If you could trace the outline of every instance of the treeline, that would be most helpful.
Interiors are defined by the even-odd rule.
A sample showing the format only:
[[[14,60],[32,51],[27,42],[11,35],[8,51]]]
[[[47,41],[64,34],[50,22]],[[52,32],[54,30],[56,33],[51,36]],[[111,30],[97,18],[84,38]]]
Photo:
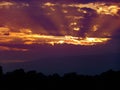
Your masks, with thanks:
[[[25,89],[30,90],[42,90],[46,89],[55,90],[65,90],[63,89],[70,90],[68,89],[73,90],[110,90],[108,89],[115,90],[120,90],[120,71],[115,71],[111,70],[104,72],[99,75],[92,76],[86,75],[79,75],[75,73],[71,73],[65,74],[62,76],[61,76],[57,74],[49,75],[47,76],[41,73],[37,73],[36,71],[23,72],[25,71],[23,69],[19,69],[12,72],[8,72],[4,74],[3,75],[2,67],[0,67],[0,90],[21,90]]]

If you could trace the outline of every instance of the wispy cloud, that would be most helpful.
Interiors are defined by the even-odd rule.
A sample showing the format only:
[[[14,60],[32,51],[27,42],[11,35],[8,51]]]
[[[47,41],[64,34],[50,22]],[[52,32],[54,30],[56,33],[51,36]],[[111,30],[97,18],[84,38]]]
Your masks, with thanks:
[[[28,62],[24,60],[0,60],[1,65],[2,64],[6,64],[15,63],[19,63]]]
[[[10,8],[10,7],[15,5],[15,3],[11,2],[2,1],[1,3],[0,1],[0,8]]]
[[[11,43],[15,44],[19,43],[17,44],[28,44],[26,45],[35,44],[52,44],[50,45],[59,44],[66,44],[81,45],[96,45],[98,43],[102,43],[107,41],[111,38],[107,38],[93,37],[84,37],[86,38],[79,37],[75,37],[66,35],[62,36],[44,35],[36,34],[32,33],[32,30],[28,29],[23,29],[19,31],[21,32],[15,32],[7,31],[10,29],[6,29],[6,31],[4,30],[3,32],[0,28],[1,32],[0,31],[1,35],[1,38],[0,43],[4,43],[7,44],[5,43],[11,44]],[[27,51],[27,49],[11,48],[5,47],[1,47],[1,50],[7,50],[22,51]]]
[[[23,52],[28,51],[28,49],[18,48],[9,47],[5,46],[0,46],[0,51],[22,51]]]

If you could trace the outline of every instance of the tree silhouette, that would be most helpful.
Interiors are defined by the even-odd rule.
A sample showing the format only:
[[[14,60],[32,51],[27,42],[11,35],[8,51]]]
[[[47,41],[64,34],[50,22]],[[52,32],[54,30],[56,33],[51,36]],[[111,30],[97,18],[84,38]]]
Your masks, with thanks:
[[[3,74],[3,71],[1,65],[0,68],[0,78]]]
[[[24,70],[23,69],[19,69],[15,70],[12,72],[8,72],[4,74],[3,73],[2,67],[0,65],[0,90],[4,90],[9,89],[16,90],[20,89],[20,90],[24,89],[33,90],[48,89],[53,90],[70,89],[76,89],[89,90],[87,89],[96,90],[106,90],[111,89],[116,90],[120,90],[119,81],[120,83],[120,71],[117,71],[109,70],[100,74],[100,75],[91,76],[89,75],[79,75],[76,73],[75,72],[71,73],[63,74],[65,75],[61,76],[60,75],[56,73],[52,75],[48,75],[48,76],[45,75],[40,72],[38,73],[35,71],[24,72]]]

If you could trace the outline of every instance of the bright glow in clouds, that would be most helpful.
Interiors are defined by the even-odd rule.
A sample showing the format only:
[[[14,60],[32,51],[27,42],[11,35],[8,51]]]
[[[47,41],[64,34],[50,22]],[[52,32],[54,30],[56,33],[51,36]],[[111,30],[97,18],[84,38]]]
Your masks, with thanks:
[[[0,8],[3,7],[10,8],[8,7],[15,5],[11,2],[0,2]]]
[[[33,34],[32,31],[30,29],[22,29],[22,30],[20,30],[20,32],[10,32],[10,31],[8,31],[9,29],[6,29],[6,28],[1,27],[0,30],[1,31],[0,34],[2,35],[0,37],[1,37],[0,43],[12,43],[13,44],[13,43],[22,43],[22,44],[51,44],[51,45],[54,45],[54,44],[73,44],[73,45],[95,45],[99,43],[103,43],[111,39],[110,38],[97,38],[97,37],[94,37],[94,38],[93,37],[85,37],[85,38],[82,38],[82,37],[74,37],[74,36],[52,36],[52,35],[40,35],[40,34]],[[22,51],[28,51],[26,49],[22,49]],[[10,49],[5,47],[5,50],[9,50]],[[14,48],[12,50],[19,50]],[[6,32],[5,31],[3,32],[3,29],[6,30]],[[9,34],[6,34],[6,32]],[[5,32],[5,35],[4,32]],[[19,40],[19,41],[18,40]]]
[[[2,2],[0,2],[0,8],[4,8],[8,9],[12,7],[12,6],[16,6],[16,8],[27,7],[29,7],[29,4],[28,3],[24,3],[18,4],[14,2],[10,2],[4,1]]]
[[[97,13],[102,14],[107,14],[110,15],[108,14],[115,16],[113,15],[117,15],[117,14],[120,9],[120,7],[113,5],[112,5],[108,7],[106,6],[101,6],[97,9]]]
[[[82,11],[80,10],[82,8],[90,8],[94,10],[99,14],[104,14],[108,15],[106,14],[110,15],[114,15],[112,16],[116,15],[117,15],[117,14],[120,9],[120,7],[117,5],[112,4],[108,5],[105,3],[90,3],[86,4],[71,4],[65,5],[65,4],[62,6],[66,7],[70,6],[68,7],[74,7],[81,8],[79,9],[78,10],[78,11]],[[84,11],[82,12],[86,13],[88,12]],[[120,3],[119,4],[120,6]]]
[[[82,4],[80,3],[70,3],[66,4],[60,3],[53,3],[49,2],[37,4],[38,6],[39,4],[38,8],[37,6],[33,8],[31,7],[30,3],[19,3],[21,4],[14,2],[0,2],[0,9],[5,11],[0,13],[2,18],[3,16],[4,18],[5,19],[1,18],[1,22],[7,22],[0,26],[0,44],[23,44],[27,45],[34,44],[48,44],[52,45],[59,44],[64,44],[81,45],[85,45],[85,46],[101,44],[105,43],[110,40],[114,30],[120,26],[120,18],[119,14],[120,10],[120,3],[101,3],[99,2]],[[7,51],[11,50],[18,51],[27,51],[27,49],[10,48],[8,47],[0,46],[0,50],[5,50]],[[3,7],[8,7],[8,8],[13,11],[11,12],[6,11],[5,12],[6,8]],[[111,19],[111,20],[115,22],[106,22]],[[10,7],[13,6],[15,7],[11,9]],[[34,12],[34,9],[38,11],[36,12]],[[115,17],[119,18],[117,19],[113,18]],[[109,27],[105,25],[109,24]],[[32,14],[29,16],[30,12]],[[43,32],[48,32],[46,33],[41,33]],[[18,9],[18,8],[22,8],[23,9]],[[40,13],[38,12],[41,9]],[[19,12],[20,13],[22,14],[20,16]],[[11,18],[8,17],[11,15]],[[24,11],[24,7],[26,7],[25,9]],[[29,10],[33,9],[33,11]],[[4,16],[7,15],[9,15],[8,16]],[[39,28],[36,27],[38,26]],[[53,32],[52,34],[50,33]]]

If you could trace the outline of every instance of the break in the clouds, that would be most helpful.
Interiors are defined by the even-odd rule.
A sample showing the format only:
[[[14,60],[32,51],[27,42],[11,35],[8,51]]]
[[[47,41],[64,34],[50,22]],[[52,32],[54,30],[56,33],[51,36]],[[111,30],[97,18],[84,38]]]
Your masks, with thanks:
[[[72,3],[70,0],[70,3],[65,2],[63,3],[55,2],[51,2],[31,1],[27,2],[19,1],[21,2],[17,1],[1,1],[0,4],[0,16],[1,14],[0,21],[0,30],[1,38],[0,43],[13,43],[18,44],[16,43],[31,44],[45,44],[43,43],[55,45],[56,44],[64,44],[85,45],[96,45],[96,43],[100,43],[105,41],[105,42],[111,39],[113,34],[120,28],[120,3],[106,2],[98,2],[78,3]]]

